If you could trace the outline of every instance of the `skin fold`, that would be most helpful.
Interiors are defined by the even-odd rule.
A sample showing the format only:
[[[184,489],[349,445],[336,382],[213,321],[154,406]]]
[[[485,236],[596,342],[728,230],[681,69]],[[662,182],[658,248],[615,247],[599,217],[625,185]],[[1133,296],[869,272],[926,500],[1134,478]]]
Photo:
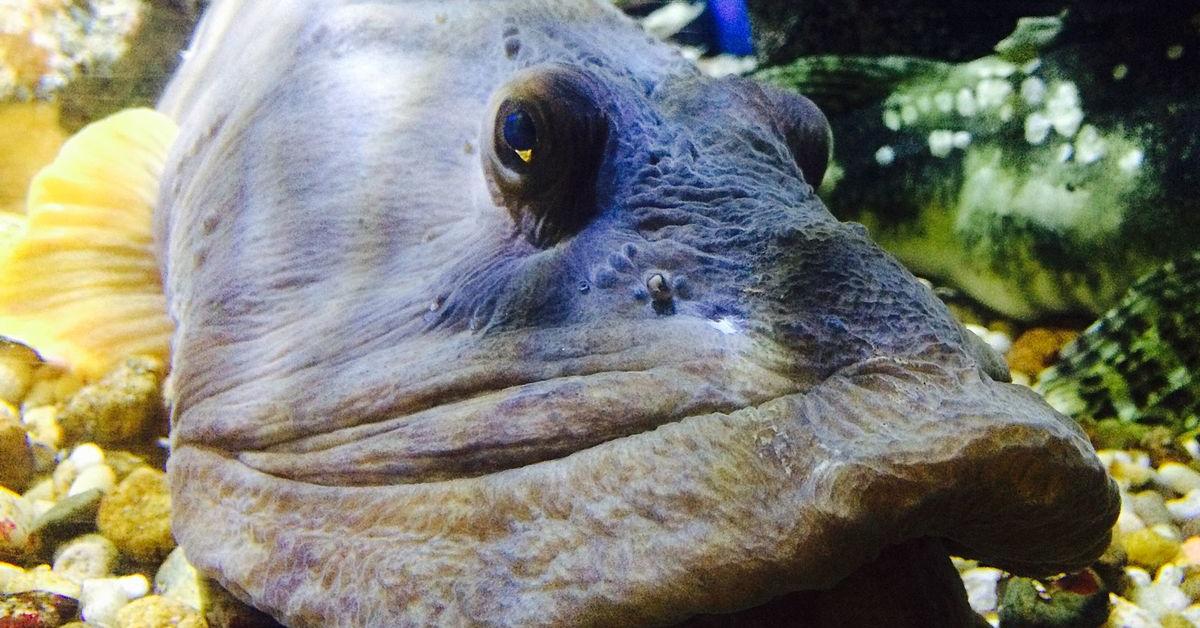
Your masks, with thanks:
[[[155,229],[174,332],[171,376],[173,529],[190,560],[238,595],[290,625],[414,625],[659,624],[750,607],[787,592],[830,588],[890,547],[919,539],[1023,573],[1047,573],[1085,565],[1105,548],[1118,505],[1116,491],[1079,430],[1027,389],[1007,384],[1004,363],[954,321],[940,302],[854,224],[836,222],[813,192],[828,156],[828,124],[811,102],[740,79],[709,79],[603,2],[290,2],[214,2],[159,108],[181,125],[161,187]],[[538,141],[528,162],[514,153],[497,127],[515,106],[535,120]]]

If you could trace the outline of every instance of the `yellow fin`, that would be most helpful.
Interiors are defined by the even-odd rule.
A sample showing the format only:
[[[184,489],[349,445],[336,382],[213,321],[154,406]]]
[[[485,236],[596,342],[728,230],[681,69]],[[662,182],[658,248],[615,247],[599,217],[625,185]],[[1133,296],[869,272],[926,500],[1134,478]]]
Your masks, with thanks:
[[[177,133],[176,125],[164,115],[149,109],[125,110],[85,127],[65,143],[55,160],[36,175],[29,189],[25,230],[11,247],[0,247],[0,334],[28,344],[49,360],[62,362],[84,379],[95,379],[129,354],[149,354],[166,360],[171,330],[153,247],[153,209],[167,152]]]

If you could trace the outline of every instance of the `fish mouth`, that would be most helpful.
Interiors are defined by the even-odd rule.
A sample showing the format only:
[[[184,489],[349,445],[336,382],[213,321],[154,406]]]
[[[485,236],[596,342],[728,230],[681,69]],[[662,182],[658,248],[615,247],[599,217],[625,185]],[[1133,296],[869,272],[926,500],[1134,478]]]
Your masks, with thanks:
[[[632,437],[670,423],[713,416],[723,416],[801,391],[808,386],[783,373],[783,349],[745,334],[729,334],[727,327],[702,319],[671,321],[664,333],[644,347],[611,345],[583,362],[558,363],[539,370],[540,357],[526,350],[523,374],[503,374],[503,363],[474,387],[472,370],[463,370],[458,386],[447,386],[443,378],[437,389],[455,391],[444,399],[422,394],[422,385],[400,386],[392,402],[351,418],[335,416],[326,425],[310,421],[304,430],[273,429],[270,437],[214,439],[210,432],[203,439],[184,436],[175,444],[199,444],[225,450],[242,463],[258,471],[289,480],[332,486],[370,486],[434,482],[489,474],[561,458],[618,439]],[[305,417],[318,416],[333,400],[326,399],[314,407],[293,409],[292,425],[305,424]],[[629,336],[609,330],[603,335],[615,339]],[[349,408],[362,405],[345,399]]]

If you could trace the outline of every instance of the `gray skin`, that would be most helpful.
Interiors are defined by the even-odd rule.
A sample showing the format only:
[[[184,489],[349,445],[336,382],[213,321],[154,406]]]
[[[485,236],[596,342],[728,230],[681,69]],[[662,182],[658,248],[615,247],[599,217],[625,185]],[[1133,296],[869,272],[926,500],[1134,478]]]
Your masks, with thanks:
[[[1026,574],[1083,567],[1104,549],[1118,506],[1117,493],[1080,430],[1025,388],[1007,384],[1003,362],[958,325],[934,296],[853,224],[836,221],[812,192],[828,153],[828,126],[812,103],[740,79],[710,80],[603,2],[344,2],[215,2],[159,107],[182,126],[162,183],[156,227],[174,333],[171,376],[173,532],[191,560],[239,596],[292,626],[661,624],[752,607],[793,591],[815,590],[802,617],[833,623],[849,596],[837,584],[882,592],[862,625],[903,616],[913,626],[972,621],[944,548]],[[540,116],[532,161],[522,163],[493,124],[515,102]],[[896,584],[898,562],[928,576],[917,594]]]

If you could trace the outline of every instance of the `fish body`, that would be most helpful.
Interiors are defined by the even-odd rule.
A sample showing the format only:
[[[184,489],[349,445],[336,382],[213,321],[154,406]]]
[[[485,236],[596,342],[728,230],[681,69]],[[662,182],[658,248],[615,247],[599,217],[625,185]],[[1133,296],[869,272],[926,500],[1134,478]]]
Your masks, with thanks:
[[[252,604],[292,626],[490,625],[652,625],[735,611],[801,591],[819,625],[837,625],[843,597],[864,587],[893,592],[909,579],[892,567],[906,564],[923,584],[922,595],[889,595],[856,609],[856,623],[971,621],[965,594],[945,552],[949,550],[1027,574],[1083,567],[1103,551],[1119,506],[1117,493],[1080,430],[1027,389],[1010,384],[1001,359],[958,323],[925,286],[869,240],[861,226],[837,221],[814,194],[829,157],[829,124],[809,100],[741,78],[708,79],[605,2],[227,1],[212,4],[156,115],[179,126],[154,188],[153,246],[169,313],[172,530],[192,563]],[[0,266],[38,259],[39,250],[17,247]],[[101,247],[89,257],[102,272],[118,272]]]
[[[1200,47],[1200,39],[1188,15],[1105,18],[1082,11],[1075,15],[1027,20],[989,56],[962,65],[912,58],[815,57],[763,72],[762,78],[802,90],[833,112],[836,176],[828,177],[822,194],[839,217],[863,221],[875,239],[916,272],[948,283],[1002,314],[1025,320],[1067,315],[1097,316],[1114,305],[1137,277],[1200,247],[1200,213],[1194,193],[1200,108],[1195,103],[1195,57],[1183,55]]]

